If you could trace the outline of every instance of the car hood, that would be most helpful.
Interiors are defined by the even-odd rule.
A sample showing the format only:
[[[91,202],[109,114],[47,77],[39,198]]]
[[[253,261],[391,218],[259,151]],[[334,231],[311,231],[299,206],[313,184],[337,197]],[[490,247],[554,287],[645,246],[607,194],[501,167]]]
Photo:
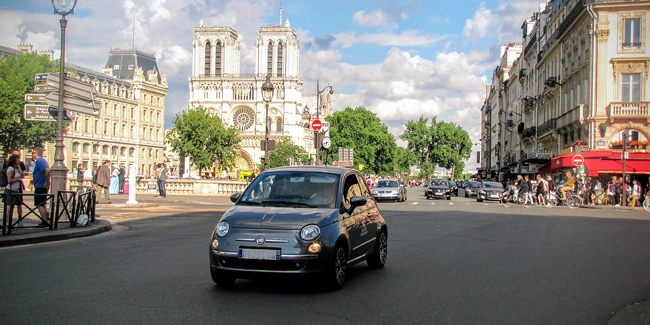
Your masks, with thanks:
[[[485,191],[487,193],[491,193],[496,192],[500,193],[504,191],[504,189],[498,189],[490,188],[488,189],[482,189],[482,191]]]
[[[373,191],[377,190],[378,191],[399,191],[400,189],[400,187],[377,187],[373,188]]]
[[[228,221],[230,227],[239,228],[258,228],[262,227],[266,228],[285,229],[300,229],[308,224],[316,224],[322,227],[332,222],[332,220],[339,211],[335,209],[325,209],[303,208],[266,206],[234,206],[221,217],[221,221]]]
[[[449,190],[450,188],[446,186],[429,186],[429,189],[438,189]]]

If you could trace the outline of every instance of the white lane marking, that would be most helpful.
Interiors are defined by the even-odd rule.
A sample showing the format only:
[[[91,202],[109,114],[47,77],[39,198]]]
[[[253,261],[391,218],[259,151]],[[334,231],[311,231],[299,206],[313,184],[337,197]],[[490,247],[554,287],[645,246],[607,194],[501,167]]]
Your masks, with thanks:
[[[454,203],[450,202],[449,201],[449,205],[454,205]]]
[[[413,202],[412,205],[416,205],[420,202]]]
[[[431,202],[431,205],[435,205],[435,202]]]

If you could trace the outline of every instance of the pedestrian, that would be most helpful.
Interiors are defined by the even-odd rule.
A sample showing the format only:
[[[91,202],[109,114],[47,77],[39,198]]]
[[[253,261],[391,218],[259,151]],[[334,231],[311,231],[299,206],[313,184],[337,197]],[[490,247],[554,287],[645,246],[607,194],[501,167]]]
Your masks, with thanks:
[[[546,202],[545,198],[548,192],[548,183],[543,179],[541,174],[538,174],[536,178],[537,178],[536,191],[536,196],[538,199],[538,203],[541,205],[545,205]]]
[[[77,173],[76,178],[77,178],[78,192],[81,192],[83,188],[84,176],[85,169],[83,166],[83,164],[79,163],[77,167]]]
[[[19,221],[18,226],[22,226],[22,221],[19,220],[22,216],[22,194],[21,196],[23,186],[24,172],[20,166],[20,156],[13,153],[5,164],[6,166],[6,175],[7,185],[5,188],[5,201],[4,201],[9,208],[8,215],[11,216],[14,210],[14,206],[17,206],[17,209]]]
[[[168,175],[167,170],[166,172],[165,164],[161,163],[159,165],[158,175],[158,179],[157,184],[158,182],[159,196],[161,198],[166,198],[166,179]]]
[[[36,227],[49,227],[48,221],[49,219],[49,215],[47,209],[47,196],[50,186],[50,169],[46,161],[43,157],[43,148],[35,148],[32,152],[32,157],[35,162],[34,173],[33,171],[34,185],[35,189],[34,203],[40,214],[41,223]]]
[[[111,204],[109,194],[109,190],[111,181],[110,160],[105,160],[103,164],[97,169],[96,176],[96,184],[98,188],[99,193],[98,193],[97,197],[101,197],[102,192],[104,193],[104,197],[107,204]]]
[[[609,205],[615,205],[616,203],[616,176],[613,176],[609,183],[608,181],[607,189],[607,193],[609,200]]]
[[[113,167],[111,175],[111,179],[110,183],[109,192],[110,195],[116,195],[120,193],[119,190],[119,169],[117,165],[113,165],[112,167]]]
[[[123,164],[121,162],[119,165],[119,192],[120,194],[124,193],[125,177],[126,171]]]
[[[21,151],[16,149],[12,151],[12,155],[16,155],[17,157],[19,166],[21,171],[21,175],[24,180],[26,173],[27,170],[26,167],[24,163],[21,159]],[[25,188],[24,184],[21,180],[19,193],[24,193]],[[4,169],[8,167],[8,165],[6,161],[1,168]],[[20,206],[20,209],[22,209],[22,206]]]
[[[633,183],[631,194],[630,198],[631,197],[630,201],[628,205],[632,207],[636,207],[640,194],[641,187],[638,181],[635,179]]]

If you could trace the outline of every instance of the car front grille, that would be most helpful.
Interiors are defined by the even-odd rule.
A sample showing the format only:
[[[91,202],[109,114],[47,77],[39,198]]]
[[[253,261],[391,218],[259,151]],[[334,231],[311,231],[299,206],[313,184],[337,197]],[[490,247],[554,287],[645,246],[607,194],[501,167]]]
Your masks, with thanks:
[[[281,271],[298,271],[304,269],[306,261],[290,261],[284,260],[276,261],[254,260],[250,260],[226,257],[219,257],[218,259],[220,266],[229,268],[245,270]]]

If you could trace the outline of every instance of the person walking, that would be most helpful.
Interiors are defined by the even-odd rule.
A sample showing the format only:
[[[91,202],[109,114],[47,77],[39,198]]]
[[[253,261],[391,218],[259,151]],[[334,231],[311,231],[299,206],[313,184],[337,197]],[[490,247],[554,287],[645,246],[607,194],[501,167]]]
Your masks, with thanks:
[[[159,166],[158,175],[158,182],[159,196],[162,198],[166,198],[166,187],[165,189],[166,183],[166,179],[168,175],[164,164],[160,162]]]
[[[109,190],[109,194],[112,195],[116,195],[120,193],[119,188],[119,169],[117,165],[113,165],[113,169],[111,174],[111,178]]]
[[[119,180],[119,192],[120,194],[124,193],[125,177],[126,171],[123,164],[121,162],[119,165],[119,176],[118,174]]]
[[[32,157],[35,161],[35,165],[33,174],[34,182],[34,205],[39,211],[41,222],[37,227],[49,227],[49,214],[47,210],[47,196],[50,186],[50,169],[46,161],[43,157],[43,148],[35,148],[32,152]]]
[[[77,183],[78,187],[77,188],[78,192],[81,192],[83,188],[84,176],[85,169],[83,166],[83,164],[79,163],[77,167],[77,175],[76,173]]]
[[[631,197],[630,201],[628,205],[631,207],[636,207],[637,205],[638,199],[639,201],[641,187],[638,181],[636,180],[637,179],[633,180],[633,185],[631,191]]]
[[[8,214],[9,216],[13,215],[14,206],[17,206],[18,218],[22,217],[22,195],[20,195],[22,192],[24,173],[20,166],[19,156],[15,154],[12,154],[6,164],[6,173],[7,185],[5,188],[5,202],[9,209]],[[22,226],[22,221],[19,221],[18,226]]]
[[[110,201],[109,192],[111,177],[110,165],[111,161],[106,159],[103,165],[99,166],[96,174],[97,178],[96,183],[99,192],[97,197],[101,197],[102,192],[104,193],[104,197],[107,204],[113,203]]]

